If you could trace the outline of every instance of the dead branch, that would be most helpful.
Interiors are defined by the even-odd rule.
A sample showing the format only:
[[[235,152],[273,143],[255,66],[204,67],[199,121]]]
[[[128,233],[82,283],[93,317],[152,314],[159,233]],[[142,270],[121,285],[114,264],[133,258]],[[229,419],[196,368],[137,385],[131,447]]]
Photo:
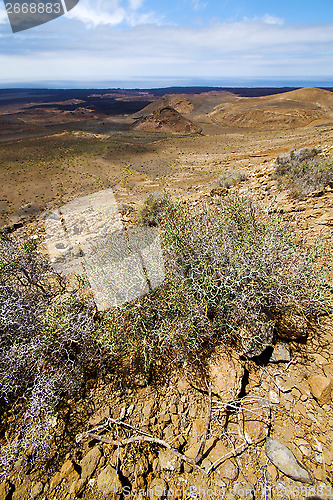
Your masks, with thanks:
[[[95,439],[101,442],[115,446],[121,446],[123,447],[129,444],[136,442],[147,442],[161,446],[166,448],[172,452],[179,459],[188,463],[192,466],[202,471],[205,470],[197,465],[193,459],[189,458],[175,450],[170,444],[165,441],[160,439],[142,435],[143,436],[136,436],[120,441],[113,440],[106,437],[95,434],[88,432],[80,434],[76,436],[76,442],[79,442],[83,439],[88,437],[92,439]]]
[[[222,457],[213,463],[210,468],[206,471],[207,475],[209,475],[222,463],[226,460],[232,457],[234,457],[238,455],[244,451],[248,446],[249,445],[245,442],[240,445],[232,450],[232,451],[226,454]]]

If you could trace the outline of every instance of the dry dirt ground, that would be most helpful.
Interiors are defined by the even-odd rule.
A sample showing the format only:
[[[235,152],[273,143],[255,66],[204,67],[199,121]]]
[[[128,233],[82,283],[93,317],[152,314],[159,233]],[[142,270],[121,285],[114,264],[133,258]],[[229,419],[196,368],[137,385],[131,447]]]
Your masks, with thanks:
[[[31,498],[50,500],[131,498],[228,499],[333,499],[333,403],[331,397],[333,378],[333,323],[327,319],[320,326],[320,338],[309,338],[305,346],[295,343],[282,347],[282,357],[263,366],[240,359],[236,353],[217,348],[207,367],[212,386],[211,396],[201,376],[188,367],[162,362],[148,387],[141,374],[129,371],[113,377],[88,380],[85,396],[80,400],[67,400],[60,412],[54,428],[56,447],[48,470],[28,470],[20,462],[9,479],[0,484],[0,498],[18,500]],[[281,95],[258,98],[241,98],[226,93],[195,96],[168,96],[133,116],[105,118],[96,118],[99,129],[94,131],[92,123],[82,129],[58,132],[52,136],[26,138],[0,143],[1,167],[0,171],[2,224],[29,234],[44,233],[37,215],[46,209],[61,205],[74,198],[111,187],[120,208],[129,204],[135,208],[141,204],[148,193],[166,190],[177,199],[196,201],[205,198],[209,203],[226,194],[218,189],[219,176],[228,168],[235,168],[247,174],[247,179],[228,190],[250,194],[291,223],[308,243],[313,243],[321,236],[325,236],[327,247],[331,247],[333,232],[333,191],[329,188],[296,202],[272,177],[276,156],[293,148],[319,146],[328,153],[333,151],[333,94],[312,88]],[[202,134],[182,136],[145,131],[134,131],[129,128],[136,118],[170,105],[202,129]],[[312,484],[290,479],[267,459],[264,445],[267,434],[290,448],[298,460],[311,474]],[[119,445],[122,440],[137,437],[132,443]],[[130,218],[125,214],[122,221],[130,224]],[[193,463],[200,449],[201,459]],[[161,440],[162,444],[142,437]]]

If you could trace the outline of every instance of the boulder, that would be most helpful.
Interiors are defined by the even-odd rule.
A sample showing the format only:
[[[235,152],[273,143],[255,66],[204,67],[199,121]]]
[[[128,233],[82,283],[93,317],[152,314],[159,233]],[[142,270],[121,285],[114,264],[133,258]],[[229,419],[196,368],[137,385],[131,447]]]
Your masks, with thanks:
[[[289,448],[275,440],[268,437],[266,440],[265,450],[266,454],[269,459],[275,466],[278,470],[295,481],[299,481],[303,483],[313,484],[313,482],[310,474],[296,458]]]
[[[212,385],[212,392],[218,395],[224,403],[237,399],[242,387],[242,382],[244,375],[244,368],[238,354],[234,351],[230,349],[224,348],[225,349],[220,349],[214,353],[208,362],[207,367],[208,375]]]
[[[248,444],[257,444],[267,438],[270,426],[270,404],[265,398],[254,398],[246,397],[241,401],[238,414],[240,430],[242,435]]]
[[[100,492],[105,496],[110,495],[120,495],[122,492],[122,485],[120,481],[117,473],[115,469],[108,464],[100,473],[97,478],[97,487]]]
[[[240,332],[242,347],[243,350],[242,355],[249,359],[260,356],[267,348],[272,346],[273,338],[273,326],[268,322],[263,321],[255,325],[248,324],[241,329]]]
[[[303,316],[294,313],[288,312],[279,314],[275,318],[275,327],[277,334],[281,339],[290,340],[299,340],[307,338],[308,328],[308,324],[306,320]]]
[[[269,360],[270,363],[289,362],[291,358],[290,348],[289,343],[285,342],[277,342],[275,345],[272,353]]]
[[[317,401],[320,406],[326,404],[330,404],[331,400],[332,384],[331,379],[323,375],[316,375],[309,377],[308,381],[310,388],[310,390],[313,396]]]
[[[80,464],[81,466],[81,479],[86,480],[90,479],[90,478],[96,469],[102,455],[101,451],[98,446],[96,446],[93,448],[85,455]]]

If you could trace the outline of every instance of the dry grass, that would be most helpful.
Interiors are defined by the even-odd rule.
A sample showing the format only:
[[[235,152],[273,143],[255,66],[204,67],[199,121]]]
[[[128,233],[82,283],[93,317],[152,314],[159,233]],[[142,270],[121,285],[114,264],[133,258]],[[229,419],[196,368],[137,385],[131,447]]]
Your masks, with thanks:
[[[290,152],[280,156],[276,159],[275,177],[279,179],[280,183],[289,189],[293,197],[298,198],[304,198],[313,192],[326,186],[333,187],[333,158],[323,155],[319,148],[304,148],[297,150],[291,150]]]

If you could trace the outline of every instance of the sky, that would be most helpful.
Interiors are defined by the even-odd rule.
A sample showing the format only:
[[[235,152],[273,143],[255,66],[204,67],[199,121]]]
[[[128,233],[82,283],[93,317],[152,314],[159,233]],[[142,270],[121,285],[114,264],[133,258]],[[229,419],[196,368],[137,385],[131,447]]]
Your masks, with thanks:
[[[18,33],[12,33],[3,2],[0,5],[0,87],[106,87],[142,88],[190,85],[231,86],[333,86],[333,0],[281,0],[277,1],[238,0],[80,0],[76,7],[63,16],[47,23]]]

